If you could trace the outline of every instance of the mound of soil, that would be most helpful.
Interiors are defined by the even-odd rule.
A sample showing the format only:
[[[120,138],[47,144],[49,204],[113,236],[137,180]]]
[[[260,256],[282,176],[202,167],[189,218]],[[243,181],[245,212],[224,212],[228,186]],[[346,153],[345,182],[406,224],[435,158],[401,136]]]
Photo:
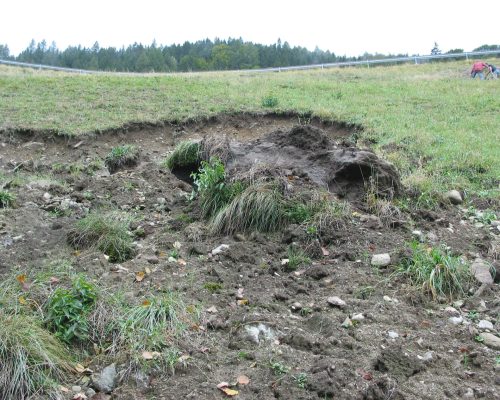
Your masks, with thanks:
[[[269,166],[274,169],[279,168],[284,171],[283,175],[295,175],[308,178],[311,182],[336,194],[340,197],[352,200],[358,200],[362,199],[367,189],[372,189],[377,195],[392,197],[400,192],[401,186],[399,175],[394,167],[389,163],[381,159],[373,152],[352,147],[342,147],[330,139],[321,129],[308,125],[300,125],[287,130],[278,130],[263,136],[253,141],[247,142],[230,141],[229,146],[229,152],[227,170],[230,174],[249,170],[260,164]]]

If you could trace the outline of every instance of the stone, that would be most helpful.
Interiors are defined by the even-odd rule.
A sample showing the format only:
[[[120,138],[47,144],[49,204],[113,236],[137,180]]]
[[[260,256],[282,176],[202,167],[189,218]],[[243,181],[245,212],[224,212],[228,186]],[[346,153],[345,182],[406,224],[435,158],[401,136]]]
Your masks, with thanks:
[[[228,249],[229,249],[229,245],[226,244],[222,244],[216,248],[212,250],[211,254],[214,255],[216,255],[221,253]]]
[[[391,339],[395,339],[399,337],[399,334],[397,332],[393,331],[388,331],[388,335]]]
[[[115,363],[114,363],[104,368],[98,376],[92,380],[93,388],[100,392],[111,393],[114,389],[116,384],[117,372]]]
[[[456,308],[449,306],[448,306],[444,309],[445,313],[452,314],[459,314],[459,312]]]
[[[459,324],[463,323],[463,317],[461,316],[457,317],[451,317],[447,320],[451,323],[455,325],[459,325]]]
[[[480,320],[477,325],[478,328],[481,329],[494,330],[494,326],[493,325],[490,321],[484,320]]]
[[[478,258],[474,261],[470,267],[470,270],[478,282],[482,284],[486,284],[488,285],[494,282],[490,272],[490,265],[483,260]]]
[[[353,314],[351,318],[352,321],[363,321],[365,318],[363,314],[361,313],[355,313],[357,314]]]
[[[301,303],[299,302],[296,302],[292,303],[291,307],[292,311],[300,311],[303,307]]]
[[[497,336],[491,333],[484,332],[480,334],[480,336],[483,340],[483,344],[487,346],[496,350],[500,350],[500,338]]]
[[[343,308],[347,305],[345,301],[336,296],[330,296],[332,297],[328,297],[327,301],[330,306],[336,307]]]
[[[377,254],[373,255],[371,262],[371,265],[374,266],[383,267],[388,266],[391,262],[391,258],[389,254],[388,253],[385,253],[381,254]]]
[[[151,264],[158,264],[159,262],[159,258],[156,256],[148,256],[150,257],[146,257],[146,261]]]
[[[462,197],[459,191],[455,190],[450,190],[444,194],[444,197],[449,200],[452,204],[457,205],[462,203],[463,201]]]
[[[74,385],[76,386],[72,386],[71,390],[73,391],[71,392],[81,392],[81,390],[82,390],[80,386]]]

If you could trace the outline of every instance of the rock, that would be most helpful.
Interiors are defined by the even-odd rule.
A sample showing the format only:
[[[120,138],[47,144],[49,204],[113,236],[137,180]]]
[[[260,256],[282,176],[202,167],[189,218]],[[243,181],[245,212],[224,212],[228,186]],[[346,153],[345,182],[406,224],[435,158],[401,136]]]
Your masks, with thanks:
[[[423,232],[419,230],[414,230],[413,232],[412,230],[412,235],[417,238],[420,242],[423,242],[424,238]]]
[[[159,258],[156,256],[148,256],[150,257],[146,257],[146,261],[151,264],[158,264],[159,262]]]
[[[391,339],[395,339],[399,337],[399,334],[397,332],[393,331],[388,331],[388,335]]]
[[[445,313],[452,314],[459,314],[459,312],[456,308],[449,306],[444,309]]]
[[[483,284],[488,284],[488,285],[493,283],[493,279],[490,272],[490,265],[483,260],[478,258],[474,261],[470,267],[471,274],[473,274],[477,281]]]
[[[352,321],[363,321],[365,318],[363,314],[361,313],[355,313],[357,314],[353,314],[351,318]]]
[[[430,243],[437,243],[439,239],[437,235],[433,232],[429,232],[427,235],[427,238]]]
[[[444,197],[450,201],[453,204],[457,205],[462,203],[463,201],[462,197],[459,191],[455,190],[450,190],[444,194]]]
[[[463,317],[461,316],[457,317],[451,317],[447,320],[451,323],[455,325],[457,325],[463,323]]]
[[[388,266],[391,262],[391,258],[389,254],[388,253],[385,253],[381,254],[377,254],[373,255],[371,262],[371,265],[374,266],[383,267]]]
[[[348,317],[346,317],[346,318],[342,324],[341,326],[345,328],[349,328],[353,326],[352,320]]]
[[[228,249],[229,249],[229,245],[225,244],[222,244],[216,248],[211,251],[212,255],[216,255],[221,253]]]
[[[487,346],[496,350],[500,350],[500,338],[497,336],[493,334],[485,332],[484,332],[480,334],[480,336],[483,340],[483,344]]]
[[[117,372],[115,362],[103,369],[97,378],[93,378],[92,382],[93,388],[100,392],[111,393],[114,389],[116,384]]]
[[[291,307],[292,311],[299,311],[303,308],[301,303],[299,302],[296,302],[292,303]]]
[[[427,351],[423,356],[417,355],[417,358],[422,361],[427,362],[431,361],[433,358],[432,351]]]
[[[74,385],[76,386],[72,386],[71,390],[73,391],[71,392],[81,392],[81,390],[82,390],[80,386]]]
[[[327,301],[330,306],[336,307],[343,308],[347,305],[345,301],[336,296],[331,296],[333,297],[328,297]]]
[[[92,396],[96,395],[96,393],[94,389],[90,388],[89,388],[85,391],[85,395],[90,399],[91,399],[95,398]]]
[[[246,325],[244,329],[245,331],[245,338],[250,341],[258,344],[263,340],[272,340],[275,336],[274,331],[268,326],[262,323],[257,324],[259,325]]]
[[[490,321],[484,320],[480,320],[477,325],[478,328],[481,329],[494,330],[494,326],[493,325]]]

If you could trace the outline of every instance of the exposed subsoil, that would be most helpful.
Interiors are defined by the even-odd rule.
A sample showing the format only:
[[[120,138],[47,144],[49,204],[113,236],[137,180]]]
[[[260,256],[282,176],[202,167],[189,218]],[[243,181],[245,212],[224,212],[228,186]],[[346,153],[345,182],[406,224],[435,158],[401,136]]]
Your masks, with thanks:
[[[117,399],[220,399],[228,397],[216,387],[221,382],[235,383],[239,375],[248,376],[248,385],[235,385],[239,399],[411,399],[500,398],[499,351],[475,341],[477,320],[490,320],[499,329],[500,301],[497,284],[453,307],[457,311],[444,310],[452,304],[444,299],[436,301],[412,288],[402,279],[388,279],[416,230],[422,231],[422,240],[431,245],[447,244],[453,252],[473,261],[478,256],[495,266],[500,249],[498,228],[467,217],[460,206],[443,206],[441,210],[403,213],[396,220],[382,221],[363,206],[361,181],[374,169],[350,169],[335,162],[341,154],[356,158],[360,152],[379,161],[384,173],[390,171],[387,187],[392,187],[391,196],[402,190],[396,179],[398,173],[368,150],[360,151],[347,142],[352,132],[337,125],[311,121],[313,127],[296,126],[298,119],[272,116],[229,116],[198,123],[175,125],[74,139],[51,138],[34,134],[0,135],[0,173],[6,177],[2,184],[17,196],[15,206],[0,212],[0,276],[16,266],[32,268],[58,258],[70,259],[75,268],[96,280],[105,290],[125,292],[129,304],[140,304],[147,297],[167,287],[182,292],[186,303],[202,306],[200,326],[183,345],[182,353],[190,357],[185,367],[178,366],[175,373],[149,377],[145,382],[132,379],[120,382],[111,395]],[[263,155],[267,163],[278,166],[294,177],[297,185],[325,187],[338,197],[352,201],[354,221],[336,230],[320,244],[323,248],[311,265],[288,273],[282,265],[289,243],[302,241],[307,234],[301,226],[292,225],[274,234],[252,233],[224,237],[210,235],[188,198],[192,187],[159,164],[176,143],[187,138],[201,139],[206,135],[226,135],[230,140],[233,157],[227,168],[246,167]],[[112,207],[140,214],[144,237],[137,240],[137,255],[117,268],[95,250],[76,252],[67,243],[67,236],[77,219],[101,207]],[[114,145],[132,144],[141,148],[138,166],[127,167],[112,174],[95,160],[104,159]],[[381,269],[370,266],[372,254],[391,253],[391,266]],[[167,260],[175,241],[181,242],[180,252],[187,265]],[[328,143],[302,142],[305,136],[320,129]],[[339,307],[328,304],[328,297],[338,296],[347,304]],[[135,272],[151,270],[143,281],[135,282]],[[223,243],[230,247],[216,256],[210,253]],[[358,320],[351,328],[342,327],[347,317]],[[454,316],[463,316],[463,322],[455,325],[448,320]],[[13,184],[16,172],[25,178],[19,186]],[[220,284],[215,292],[207,290],[207,282]],[[89,364],[96,372],[106,365]],[[77,376],[68,379],[78,385]]]

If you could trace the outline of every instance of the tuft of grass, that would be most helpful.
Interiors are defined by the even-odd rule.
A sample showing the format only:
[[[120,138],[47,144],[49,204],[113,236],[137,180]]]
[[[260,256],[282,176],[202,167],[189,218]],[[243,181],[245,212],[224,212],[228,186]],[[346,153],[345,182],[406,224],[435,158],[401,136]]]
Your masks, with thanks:
[[[63,344],[53,335],[41,326],[36,318],[25,315],[8,315],[0,310],[0,366],[0,399],[4,400],[11,399],[24,399],[37,397],[42,394],[55,394],[57,390],[57,381],[62,381],[64,374],[72,371],[70,364],[71,356]]]
[[[133,219],[129,214],[115,211],[101,213],[95,212],[90,214],[77,222],[75,227],[70,233],[68,240],[74,247],[78,249],[86,247],[95,247],[109,256],[110,262],[122,262],[132,258],[135,252],[134,250],[132,237],[129,231],[129,227]]]
[[[250,186],[234,197],[231,202],[216,215],[211,225],[211,229],[217,233],[222,233],[231,234],[237,232],[257,231],[264,232],[276,231],[284,225],[286,221],[286,216],[283,205],[283,197],[274,183],[265,183]]]
[[[468,265],[459,257],[452,256],[449,251],[443,248],[435,248],[427,247],[415,241],[410,244],[411,256],[404,258],[398,269],[398,274],[406,275],[414,285],[420,286],[425,293],[430,293],[434,300],[440,297],[444,297],[452,299],[458,296],[465,296],[468,289],[472,281],[472,277]]]
[[[182,141],[176,145],[172,153],[167,156],[163,163],[163,165],[171,171],[176,168],[180,167],[184,167],[194,165],[198,165],[200,162],[200,143],[193,141]]]
[[[287,250],[288,264],[286,264],[286,270],[293,271],[302,266],[306,266],[311,264],[311,259],[305,255],[304,251],[294,246],[290,246]]]
[[[8,191],[4,190],[0,190],[0,208],[4,208],[11,207],[13,204],[15,200],[15,196],[11,193]]]
[[[261,103],[262,107],[268,108],[272,108],[276,107],[279,103],[279,101],[277,97],[272,95],[269,95],[262,98]]]
[[[126,166],[133,166],[137,164],[139,157],[139,149],[135,146],[126,144],[114,147],[112,149],[107,155],[105,159],[105,165],[111,173],[113,173],[122,168]]]

